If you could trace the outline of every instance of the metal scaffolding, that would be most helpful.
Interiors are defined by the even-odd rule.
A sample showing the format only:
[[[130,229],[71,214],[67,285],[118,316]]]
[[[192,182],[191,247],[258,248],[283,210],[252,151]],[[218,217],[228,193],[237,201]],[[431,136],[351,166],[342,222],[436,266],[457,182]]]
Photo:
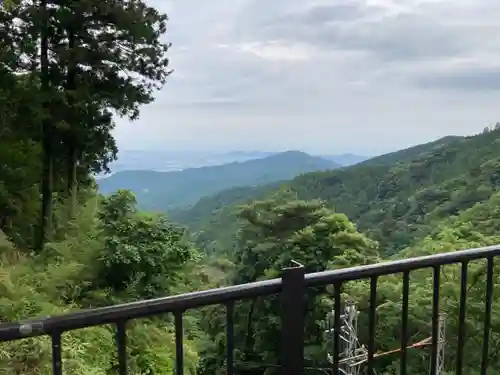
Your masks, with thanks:
[[[339,370],[345,375],[360,375],[362,365],[368,361],[368,352],[364,345],[361,344],[358,337],[358,328],[357,323],[359,312],[353,302],[346,302],[344,308],[344,312],[340,317],[341,325],[339,339],[340,337],[340,351]],[[436,375],[440,375],[443,371],[445,350],[446,317],[444,314],[440,314],[438,322],[438,340],[436,368]],[[432,345],[432,337],[428,337],[418,342],[408,345],[407,348],[420,348]],[[374,353],[373,359],[392,354],[398,353],[402,350],[399,348],[385,352]],[[325,333],[330,334],[333,343],[334,328],[328,328]],[[329,327],[333,326],[334,311],[332,311],[329,321]],[[327,352],[328,361],[333,364],[333,355]]]
[[[368,352],[364,346],[359,341],[357,332],[359,328],[357,324],[359,312],[357,309],[355,304],[349,302],[344,305],[344,312],[340,317],[341,324],[339,337],[340,345],[339,349],[340,353],[339,370],[346,375],[359,375],[360,373],[361,366],[366,360]],[[332,343],[333,341],[334,328],[331,328],[326,331],[332,335]],[[334,313],[332,310],[330,326],[333,326]],[[333,356],[328,353],[328,360],[333,364]]]
[[[446,319],[446,314],[440,314],[438,324],[438,332],[437,351],[436,370],[435,374],[440,375],[443,370],[444,366],[445,349]],[[433,365],[431,358],[430,369]]]

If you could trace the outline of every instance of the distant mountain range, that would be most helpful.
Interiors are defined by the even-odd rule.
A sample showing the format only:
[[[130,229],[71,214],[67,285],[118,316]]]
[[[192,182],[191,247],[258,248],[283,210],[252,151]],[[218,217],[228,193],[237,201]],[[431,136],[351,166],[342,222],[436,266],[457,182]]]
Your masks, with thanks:
[[[136,194],[140,209],[155,211],[164,211],[192,205],[205,196],[227,189],[240,186],[256,186],[283,180],[288,180],[303,173],[335,169],[342,166],[331,160],[313,156],[297,151],[287,151],[260,158],[254,158],[244,161],[237,161],[215,166],[206,166],[198,168],[190,168],[178,171],[128,170],[116,172],[112,175],[98,180],[99,190],[104,194],[108,194],[120,189],[129,189]],[[256,155],[246,153],[236,155],[232,152],[232,157],[248,158]]]
[[[220,165],[235,162],[241,162],[268,157],[274,155],[281,153],[279,152],[251,151],[233,151],[222,153],[195,151],[172,151],[150,150],[124,150],[119,152],[119,159],[110,166],[113,173],[128,170],[146,170],[161,171],[165,172],[170,171],[176,171],[188,168],[199,168],[199,167]],[[317,155],[320,157],[334,162],[342,166],[349,166],[366,160],[369,157],[350,154],[341,154],[339,155]],[[105,176],[98,176],[99,179]]]

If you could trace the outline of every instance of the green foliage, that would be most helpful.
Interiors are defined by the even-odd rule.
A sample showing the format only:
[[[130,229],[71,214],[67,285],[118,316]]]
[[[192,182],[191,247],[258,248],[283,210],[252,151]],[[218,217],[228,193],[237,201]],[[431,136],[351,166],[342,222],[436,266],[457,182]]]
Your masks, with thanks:
[[[239,214],[244,223],[239,233],[238,249],[235,253],[235,268],[229,280],[231,284],[246,283],[279,276],[283,268],[289,266],[292,259],[305,265],[306,272],[315,272],[334,267],[372,263],[378,260],[376,244],[357,232],[354,225],[342,214],[337,214],[327,209],[321,201],[300,201],[294,193],[284,190],[266,200],[255,202],[242,208]],[[279,314],[281,302],[274,295],[266,298],[257,298],[248,303],[239,304],[235,317],[235,345],[238,349],[236,359],[240,362],[277,363],[279,357],[281,323]],[[326,355],[323,349],[323,336],[319,323],[328,312],[328,294],[325,288],[317,288],[307,293],[308,313],[306,328],[306,355],[308,360],[316,364],[324,362]],[[222,343],[224,319],[219,316],[220,311],[213,309],[205,318],[203,323],[213,338],[213,346],[206,347],[202,369],[202,373],[221,373],[224,355]],[[271,368],[266,373],[274,373]]]
[[[16,79],[0,69],[0,79],[2,83],[0,90],[0,110],[3,114],[0,119],[0,229],[13,238],[17,243],[25,245],[32,243],[34,230],[38,217],[38,203],[39,196],[38,179],[41,172],[40,151],[36,129],[31,120],[36,114],[38,100],[32,84],[29,80]]]
[[[4,239],[0,244],[0,320],[9,321],[58,314],[87,307],[149,297],[154,293],[161,296],[171,290],[188,291],[181,280],[187,275],[191,263],[196,260],[196,253],[179,235],[179,230],[168,224],[164,218],[149,218],[135,211],[133,196],[124,191],[101,202],[94,198],[79,208],[78,217],[64,241],[48,244],[44,253],[36,256],[25,256]],[[129,365],[132,374],[154,373],[171,374],[174,364],[175,345],[173,328],[169,320],[137,320],[129,323]],[[104,326],[66,333],[63,337],[64,370],[73,374],[106,374],[116,365],[114,332],[111,327]],[[7,374],[38,372],[44,374],[51,374],[51,348],[49,338],[34,338],[5,344],[0,348],[0,368]],[[133,264],[121,263],[122,273],[113,273],[115,269],[110,270],[103,280],[103,270],[111,260],[102,260],[103,255],[114,256],[106,247],[114,241],[131,241],[126,232],[120,235],[112,232],[111,228],[118,229],[117,220],[124,224],[135,219],[142,229],[141,246],[131,247],[136,250]],[[197,366],[198,356],[194,340],[200,333],[187,323],[186,328],[186,372],[193,374]],[[118,277],[128,276],[126,293],[118,293],[103,281],[110,280],[110,275]],[[148,251],[156,246],[157,253]]]
[[[263,199],[278,189],[284,182],[276,182],[278,183],[249,187],[238,187],[222,191],[222,192],[213,196],[202,198],[192,207],[188,210],[179,209],[170,213],[170,218],[174,221],[189,228],[193,241],[208,254],[212,254],[218,256],[230,256],[234,249],[236,242],[237,232],[241,223],[241,220],[235,220],[240,205],[251,202],[252,200]],[[223,231],[219,230],[221,226],[225,229]]]
[[[101,204],[100,221],[100,235],[104,237],[104,246],[100,254],[100,262],[101,266],[99,279],[102,287],[109,287],[116,292],[120,292],[131,287],[136,295],[151,297],[164,295],[169,292],[169,285],[173,285],[178,279],[178,274],[184,267],[186,263],[193,260],[196,254],[194,249],[188,244],[183,241],[183,231],[171,225],[162,215],[149,215],[137,212],[135,198],[129,191],[120,191],[115,194],[102,200]]]
[[[152,103],[154,92],[162,87],[170,73],[166,55],[169,45],[160,39],[166,31],[166,16],[140,0],[92,0],[78,1],[46,0],[39,1],[19,0],[0,5],[1,38],[0,75],[9,95],[0,92],[0,112],[10,114],[1,118],[2,137],[6,131],[15,133],[9,143],[7,155],[0,155],[2,159],[15,158],[20,162],[37,159],[29,179],[39,178],[41,197],[40,213],[31,216],[39,217],[37,241],[28,244],[41,251],[45,242],[53,236],[52,224],[54,199],[70,197],[67,217],[73,217],[77,201],[78,187],[88,188],[88,172],[108,171],[108,164],[116,158],[117,148],[112,133],[114,126],[113,114],[137,119],[141,105]],[[11,221],[17,207],[15,203],[6,208],[1,196],[8,195],[11,187],[0,186],[0,228],[8,226],[1,221]],[[33,101],[26,100],[16,89],[16,82],[21,82]],[[34,150],[19,156],[27,148]],[[34,197],[36,193],[34,188],[29,191]],[[0,139],[3,151],[5,139]]]

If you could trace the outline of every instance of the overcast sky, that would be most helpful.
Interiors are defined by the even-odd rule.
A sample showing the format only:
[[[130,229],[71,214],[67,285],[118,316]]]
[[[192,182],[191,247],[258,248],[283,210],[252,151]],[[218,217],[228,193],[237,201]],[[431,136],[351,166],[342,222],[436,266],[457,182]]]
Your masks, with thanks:
[[[119,121],[115,134],[122,149],[271,150],[297,149],[317,153],[344,153],[376,154],[401,148],[451,134],[472,134],[500,119],[500,1],[496,0],[149,0],[150,4],[168,13],[170,20],[167,38],[173,45],[170,51],[171,66],[175,71],[153,104],[142,108],[141,119],[134,123]]]

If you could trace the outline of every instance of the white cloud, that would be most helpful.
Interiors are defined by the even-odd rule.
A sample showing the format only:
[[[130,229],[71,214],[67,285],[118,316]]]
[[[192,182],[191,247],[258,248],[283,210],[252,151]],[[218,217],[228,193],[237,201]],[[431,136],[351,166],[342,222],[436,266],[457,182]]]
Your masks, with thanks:
[[[498,119],[497,98],[500,94],[500,32],[500,3],[489,0],[290,0],[282,1],[253,0],[150,0],[151,4],[169,12],[170,21],[168,38],[173,44],[170,57],[175,72],[163,90],[158,93],[156,103],[144,108],[137,124],[120,124],[116,132],[120,147],[145,147],[227,149],[241,148],[262,149],[298,148],[313,152],[383,152],[444,135],[476,132]]]
[[[290,44],[279,41],[268,41],[266,42],[261,42],[245,43],[237,46],[237,49],[242,52],[251,54],[265,60],[290,62],[295,61],[305,61],[309,60],[313,57],[311,49],[306,45],[296,44],[298,43]]]

